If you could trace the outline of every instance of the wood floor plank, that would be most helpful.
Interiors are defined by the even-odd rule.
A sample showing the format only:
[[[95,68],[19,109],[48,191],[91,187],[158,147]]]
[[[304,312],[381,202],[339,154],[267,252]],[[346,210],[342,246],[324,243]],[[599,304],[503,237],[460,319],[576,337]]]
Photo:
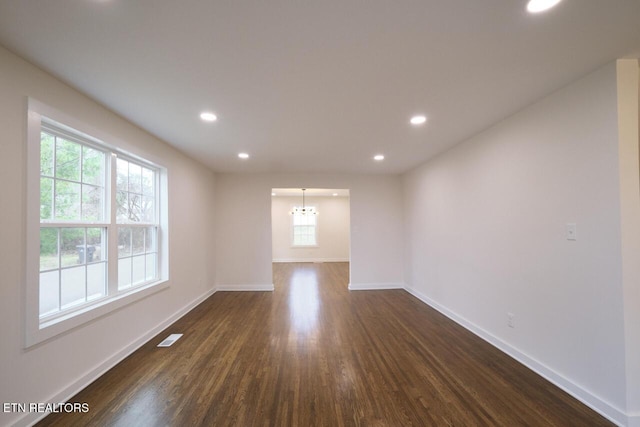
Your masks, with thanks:
[[[90,411],[85,414],[51,414],[37,425],[46,426],[93,425],[102,426],[492,426],[608,426],[612,424],[536,374],[402,290],[348,292],[349,263],[293,264],[274,264],[274,292],[218,292],[102,376],[70,401],[89,403]],[[170,348],[155,347],[171,332],[185,335]]]

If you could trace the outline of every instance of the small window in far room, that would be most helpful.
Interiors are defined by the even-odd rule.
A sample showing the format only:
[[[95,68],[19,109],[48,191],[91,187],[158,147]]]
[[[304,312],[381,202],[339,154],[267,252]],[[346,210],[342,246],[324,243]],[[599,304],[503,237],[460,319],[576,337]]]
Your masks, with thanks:
[[[302,213],[302,207],[297,207],[293,209],[292,221],[293,227],[293,247],[317,246],[317,214],[315,207],[309,207],[308,205]]]

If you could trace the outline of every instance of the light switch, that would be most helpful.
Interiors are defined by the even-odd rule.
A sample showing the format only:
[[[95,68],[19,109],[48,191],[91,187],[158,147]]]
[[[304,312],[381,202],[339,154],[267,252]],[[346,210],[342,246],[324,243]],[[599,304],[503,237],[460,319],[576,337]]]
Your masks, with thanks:
[[[566,226],[566,239],[569,240],[573,240],[573,241],[577,240],[577,231],[576,224],[574,223],[567,223]]]

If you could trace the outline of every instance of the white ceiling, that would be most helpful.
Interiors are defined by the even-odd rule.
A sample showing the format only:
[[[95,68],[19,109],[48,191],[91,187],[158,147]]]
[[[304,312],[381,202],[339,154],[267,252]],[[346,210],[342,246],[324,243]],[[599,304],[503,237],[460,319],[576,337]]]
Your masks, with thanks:
[[[303,172],[401,173],[613,59],[640,55],[640,0],[565,0],[547,14],[531,15],[525,11],[526,0],[333,0],[311,1],[273,0],[135,0],[0,0],[0,43],[92,97],[144,129],[202,161],[216,171],[235,172],[281,171]],[[414,113],[427,114],[428,122],[418,129],[407,124]],[[217,113],[219,120],[212,124],[201,122],[198,115],[204,109]],[[387,156],[383,162],[374,162],[371,157],[379,152]],[[252,155],[247,161],[236,158],[240,150]]]

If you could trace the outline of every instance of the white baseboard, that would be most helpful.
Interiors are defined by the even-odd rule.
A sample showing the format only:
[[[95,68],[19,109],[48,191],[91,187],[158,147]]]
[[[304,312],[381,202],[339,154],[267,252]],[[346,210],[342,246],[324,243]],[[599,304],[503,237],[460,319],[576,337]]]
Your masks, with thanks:
[[[634,414],[629,414],[628,417],[627,427],[640,427],[640,413],[632,413]]]
[[[355,291],[360,290],[379,290],[400,289],[404,289],[405,285],[401,283],[359,283],[355,284],[353,283],[349,283],[348,288],[351,292],[351,290]]]
[[[216,288],[217,291],[274,291],[274,284],[238,284],[236,285],[217,285]]]
[[[441,313],[447,317],[521,363],[603,416],[619,426],[640,427],[640,424],[632,424],[632,418],[640,418],[640,415],[630,416],[624,412],[567,379],[542,363],[532,358],[504,341],[426,296],[413,288],[405,285],[405,290],[423,302]]]
[[[274,263],[295,263],[299,262],[302,263],[311,262],[315,263],[344,262],[350,262],[349,258],[280,258],[271,260]]]
[[[56,394],[45,400],[45,402],[66,402],[90,384],[127,357],[163,330],[185,315],[205,300],[216,292],[215,288],[206,292],[189,303],[177,311],[161,323],[141,336],[137,339],[116,353],[74,382]],[[34,425],[48,415],[47,413],[29,413],[14,424],[14,427],[30,426]]]

